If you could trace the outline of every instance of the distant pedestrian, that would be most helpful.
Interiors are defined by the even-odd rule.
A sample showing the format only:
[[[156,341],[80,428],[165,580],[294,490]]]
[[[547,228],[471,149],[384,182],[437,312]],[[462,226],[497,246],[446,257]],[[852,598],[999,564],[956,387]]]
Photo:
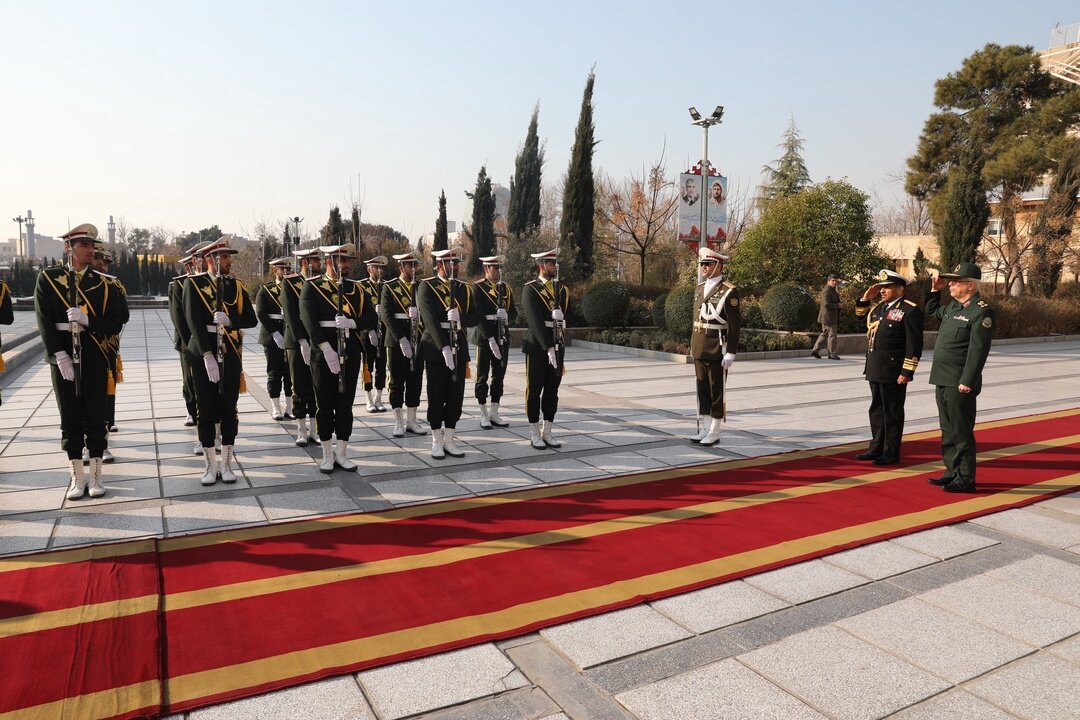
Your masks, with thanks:
[[[840,360],[836,348],[841,300],[837,288],[840,283],[840,276],[831,273],[827,279],[827,283],[821,291],[819,301],[820,306],[818,320],[822,327],[822,331],[813,347],[811,355],[816,358],[821,359],[820,350],[827,347],[829,359]]]

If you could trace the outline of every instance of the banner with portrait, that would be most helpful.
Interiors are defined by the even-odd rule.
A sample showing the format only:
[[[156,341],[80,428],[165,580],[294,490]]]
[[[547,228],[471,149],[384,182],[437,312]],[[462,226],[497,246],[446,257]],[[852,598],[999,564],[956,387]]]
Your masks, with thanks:
[[[679,183],[679,240],[692,243],[699,243],[701,238],[702,203],[705,207],[707,228],[706,238],[709,245],[726,242],[728,217],[727,204],[728,178],[720,175],[710,175],[706,180],[704,198],[702,194],[702,178],[700,174],[690,173],[681,173]]]

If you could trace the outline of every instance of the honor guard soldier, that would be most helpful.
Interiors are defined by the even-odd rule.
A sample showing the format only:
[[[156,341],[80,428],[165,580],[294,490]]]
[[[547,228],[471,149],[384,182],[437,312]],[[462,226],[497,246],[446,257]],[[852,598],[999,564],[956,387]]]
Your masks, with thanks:
[[[561,447],[562,443],[553,437],[552,428],[558,405],[558,392],[564,370],[565,338],[565,317],[569,307],[570,292],[559,279],[558,249],[531,255],[538,264],[538,277],[526,283],[523,290],[522,302],[527,323],[527,331],[521,347],[526,356],[526,415],[531,428],[531,446],[537,449]],[[543,415],[543,426],[539,423]]]
[[[187,359],[188,357],[186,349],[190,336],[184,316],[183,291],[187,279],[201,271],[201,257],[197,264],[194,250],[180,260],[184,272],[171,279],[168,289],[168,305],[170,317],[174,326],[173,335],[174,348],[180,356],[182,391],[187,413],[184,422],[184,426],[191,427],[196,424],[197,408],[191,372]],[[201,443],[195,446],[201,451]]]
[[[261,285],[256,296],[255,307],[256,315],[260,325],[259,343],[263,346],[267,370],[267,391],[273,407],[272,416],[273,420],[293,419],[292,381],[286,358],[285,347],[283,303],[284,275],[291,264],[289,258],[277,258],[268,262],[274,278],[271,282]],[[285,408],[283,413],[279,397],[284,390]]]
[[[219,475],[223,483],[234,483],[237,478],[231,464],[238,427],[237,403],[242,383],[242,330],[256,325],[256,316],[248,293],[241,282],[229,275],[232,255],[239,251],[231,248],[226,240],[217,240],[202,249],[207,272],[188,278],[184,294],[185,317],[191,336],[188,346],[189,359],[197,399],[198,433],[206,462],[202,485],[213,485]],[[220,467],[216,456],[215,442],[219,433],[222,452]]]
[[[311,341],[311,367],[316,399],[316,429],[322,449],[322,460],[318,469],[323,473],[332,473],[335,465],[347,471],[356,471],[357,465],[346,456],[353,427],[353,404],[362,363],[360,333],[374,333],[376,314],[359,283],[347,278],[355,250],[353,244],[321,247],[326,271],[321,277],[305,282],[300,297],[300,315]]]
[[[872,438],[866,451],[855,456],[858,460],[872,460],[875,465],[891,465],[899,462],[905,415],[906,391],[922,356],[924,319],[922,310],[904,295],[907,279],[894,271],[882,269],[878,276],[878,283],[870,287],[856,303],[856,316],[867,318],[867,353],[864,371],[871,393],[869,416]]]
[[[455,443],[456,425],[461,416],[465,383],[470,358],[465,327],[475,322],[475,309],[470,285],[457,279],[461,259],[460,250],[454,248],[432,252],[436,265],[436,275],[420,281],[417,292],[417,302],[423,326],[421,353],[427,372],[426,380],[428,405],[427,420],[432,432],[432,458],[441,459],[448,454],[454,457],[463,457],[464,453]]]
[[[386,408],[382,401],[382,393],[386,386],[386,355],[384,349],[383,327],[381,322],[377,322],[376,327],[377,342],[371,343],[366,332],[362,337],[364,359],[363,382],[367,400],[366,411],[370,413],[386,412]],[[367,294],[369,303],[379,314],[385,269],[387,264],[387,258],[381,255],[365,261],[368,278],[358,281],[361,287]]]
[[[105,345],[109,358],[109,366],[106,414],[107,429],[109,433],[116,432],[115,413],[117,385],[123,381],[123,365],[119,350],[121,333],[106,338]],[[93,267],[114,289],[116,293],[115,299],[122,308],[122,323],[125,327],[130,318],[126,289],[117,277],[106,273],[113,259],[104,244],[99,242],[95,244],[95,250],[92,262]],[[102,456],[102,463],[112,463],[115,459],[109,451],[107,445]],[[85,453],[84,462],[89,464],[89,455]]]
[[[480,427],[486,429],[509,426],[499,415],[500,403],[509,356],[510,341],[509,320],[514,311],[513,293],[502,280],[501,273],[506,258],[499,256],[480,257],[485,277],[474,283],[474,296],[479,317],[477,325],[470,331],[472,341],[477,345],[477,372],[474,389],[475,396],[481,408]]]
[[[940,424],[942,452],[945,468],[943,475],[928,481],[950,492],[975,492],[976,447],[974,433],[977,405],[976,400],[982,386],[982,372],[990,349],[996,318],[993,308],[979,297],[981,270],[975,263],[961,262],[953,271],[934,278],[926,295],[925,314],[940,319],[940,327],[935,345],[929,383],[934,386]],[[953,300],[943,305],[939,292],[947,286]]]
[[[0,324],[9,325],[14,322],[13,308],[10,289],[5,281],[0,280]],[[5,368],[1,349],[0,352],[0,372],[4,372]],[[0,405],[2,405],[2,397],[0,397]]]
[[[730,258],[706,246],[699,249],[699,275],[702,279],[695,290],[693,331],[691,338],[691,354],[694,360],[700,430],[690,439],[703,445],[714,445],[719,441],[722,423],[726,415],[725,390],[727,372],[734,362],[738,349],[741,321],[739,289],[722,278],[724,262]]]
[[[311,370],[311,345],[308,333],[301,318],[300,307],[300,297],[304,283],[321,275],[322,258],[317,247],[312,249],[293,251],[299,263],[299,273],[287,275],[284,279],[284,286],[281,295],[285,329],[284,333],[286,353],[292,384],[293,397],[292,412],[296,419],[296,446],[303,447],[317,440],[314,434],[315,394]],[[312,422],[312,427],[308,428],[308,417]]]
[[[421,435],[427,432],[417,419],[417,415],[423,380],[424,364],[418,348],[422,331],[419,313],[416,303],[416,273],[420,260],[411,252],[392,256],[399,266],[399,276],[383,284],[382,294],[378,305],[385,336],[384,345],[387,358],[389,381],[389,399],[395,416],[394,437],[404,437],[406,432]]]
[[[34,294],[38,326],[51,367],[53,387],[59,408],[62,444],[70,462],[71,478],[67,499],[80,499],[88,489],[90,497],[101,497],[106,493],[101,478],[103,452],[106,446],[106,428],[105,413],[109,365],[105,341],[107,337],[118,334],[123,326],[122,310],[113,287],[92,268],[91,264],[98,232],[93,224],[82,224],[63,234],[69,259],[69,264],[46,268],[39,274]],[[89,449],[90,467],[89,481],[81,458],[84,446]]]

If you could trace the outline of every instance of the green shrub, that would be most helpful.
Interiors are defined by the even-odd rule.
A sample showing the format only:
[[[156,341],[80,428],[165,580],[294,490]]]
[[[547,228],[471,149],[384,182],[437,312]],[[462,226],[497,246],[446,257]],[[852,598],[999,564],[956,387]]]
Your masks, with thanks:
[[[987,298],[996,313],[997,328],[994,332],[994,338],[1032,337],[1080,334],[1080,304],[1068,299],[1048,299],[1029,296],[1018,298]]]
[[[651,309],[653,304],[648,300],[631,297],[626,319],[627,326],[649,326],[653,325]]]
[[[811,339],[803,335],[754,332],[750,331],[745,331],[740,334],[739,353],[748,352],[806,349],[812,346]]]
[[[589,325],[600,327],[622,327],[626,325],[627,316],[630,305],[630,294],[626,285],[617,281],[603,281],[592,285],[585,293],[581,303],[583,317]]]
[[[761,302],[761,310],[766,324],[771,328],[790,331],[811,329],[815,322],[818,310],[816,301],[804,288],[794,283],[786,283],[769,288]]]
[[[765,325],[759,300],[753,297],[743,297],[741,300],[741,321],[742,327],[764,329]]]
[[[1074,281],[1069,282],[1064,282],[1058,285],[1052,296],[1053,300],[1066,300],[1074,302],[1080,302],[1080,282]]]
[[[652,324],[661,329],[666,328],[665,304],[668,296],[667,293],[663,293],[654,300],[652,305],[651,312]]]
[[[682,285],[670,292],[665,304],[665,326],[674,337],[684,340],[689,340],[692,328],[693,318],[695,286],[689,285]]]

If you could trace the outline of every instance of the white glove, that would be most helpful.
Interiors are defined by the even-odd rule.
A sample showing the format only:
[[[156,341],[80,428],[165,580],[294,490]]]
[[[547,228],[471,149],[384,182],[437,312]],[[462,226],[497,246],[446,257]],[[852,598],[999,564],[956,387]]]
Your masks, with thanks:
[[[451,308],[447,310],[447,318],[449,322],[454,323],[460,323],[460,313],[457,308]]]
[[[356,328],[356,324],[355,320],[343,315],[337,315],[335,318],[335,325],[338,330],[351,330]]]
[[[735,355],[731,353],[726,353],[723,358],[721,362],[723,369],[729,369],[733,364],[735,359]]]
[[[369,343],[373,346],[378,346],[379,337],[376,330],[368,330],[368,337]]]
[[[58,351],[55,356],[57,366],[61,374],[62,378],[66,381],[73,382],[75,379],[75,370],[73,361],[70,355],[65,351]]]
[[[504,321],[508,320],[508,314],[505,308],[498,308],[496,312],[496,316],[497,320],[501,320]]]
[[[218,311],[214,313],[214,324],[220,325],[224,327],[230,327],[232,323],[227,313],[222,311]]]
[[[441,350],[446,366],[452,371],[456,368],[456,363],[451,348],[448,346],[443,346]]]
[[[411,320],[419,320],[419,314],[418,310],[416,306],[410,306],[408,309],[408,315]]]
[[[560,321],[560,322],[564,320],[564,316],[563,312],[560,308],[556,308],[552,310],[552,320],[555,321]]]
[[[399,346],[404,357],[407,359],[411,360],[413,356],[413,348],[411,343],[408,338],[399,338]]]
[[[66,311],[69,322],[76,322],[84,327],[88,327],[88,316],[81,308],[76,306],[67,309]]]
[[[558,367],[556,351],[554,347],[552,347],[547,350],[549,364],[556,369]]]
[[[220,380],[220,373],[217,361],[210,351],[203,354],[204,364],[209,382],[214,383],[218,383]]]
[[[309,342],[306,340],[300,340],[299,344],[302,357],[304,364],[310,366],[311,362],[311,350]]]
[[[327,347],[322,350],[324,359],[330,371],[334,374],[339,374],[341,370],[339,357],[335,350],[331,347]]]
[[[272,335],[274,342],[279,349],[284,349],[284,338],[282,333],[275,331]]]
[[[381,317],[381,304],[377,303],[374,307],[374,312],[375,310],[376,315]]]
[[[497,342],[496,338],[492,337],[488,339],[488,344],[493,356],[497,360],[502,360],[502,354]]]

